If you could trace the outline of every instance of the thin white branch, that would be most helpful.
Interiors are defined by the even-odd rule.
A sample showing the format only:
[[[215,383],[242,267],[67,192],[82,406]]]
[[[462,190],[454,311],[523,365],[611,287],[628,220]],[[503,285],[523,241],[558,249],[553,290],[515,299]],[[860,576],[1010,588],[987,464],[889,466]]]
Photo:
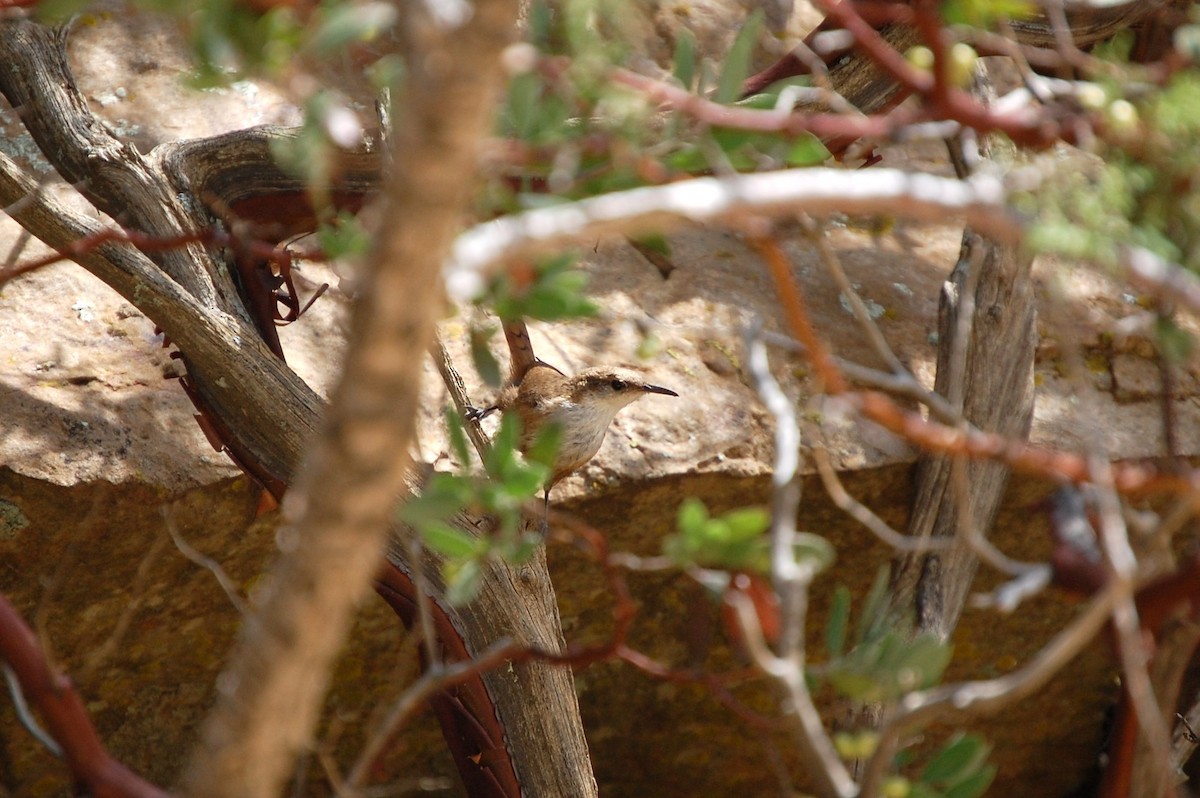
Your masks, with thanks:
[[[951,542],[949,538],[910,537],[895,530],[876,514],[849,494],[837,475],[832,463],[827,449],[822,441],[812,447],[811,453],[813,461],[827,493],[838,508],[845,512],[869,530],[882,542],[900,552],[922,552],[945,549]]]
[[[1113,487],[1112,467],[1104,452],[1098,452],[1088,457],[1098,512],[1099,536],[1112,569],[1110,582],[1119,593],[1119,598],[1113,610],[1113,622],[1117,635],[1117,646],[1122,668],[1125,687],[1138,722],[1157,766],[1166,768],[1170,760],[1171,746],[1170,732],[1161,713],[1148,667],[1149,654],[1146,648],[1135,602],[1135,594],[1138,578],[1138,563],[1120,507],[1120,500]]]
[[[849,798],[858,794],[857,786],[839,757],[823,726],[820,715],[808,690],[803,669],[798,669],[789,661],[775,656],[766,644],[753,602],[739,590],[726,591],[726,601],[734,610],[748,651],[755,663],[778,682],[787,694],[791,710],[798,719],[797,740],[816,785],[818,794],[832,798]]]
[[[895,375],[909,373],[892,349],[847,275],[829,242],[824,225],[810,219],[804,219],[803,223],[806,233],[817,249],[819,260],[835,282],[842,295],[847,301],[859,326],[871,347]]]
[[[894,374],[871,368],[833,355],[833,362],[843,374],[853,382],[909,398],[927,406],[932,416],[948,426],[958,425],[962,420],[961,413],[957,411],[940,395],[928,389],[908,370]],[[779,333],[763,330],[762,337],[768,344],[807,356],[808,350],[803,344],[788,336]]]
[[[682,222],[735,222],[749,218],[799,212],[824,215],[836,212],[889,215],[933,222],[946,222],[948,217],[960,217],[975,229],[1000,239],[1013,239],[1021,233],[1021,222],[1004,207],[1007,191],[1001,180],[991,175],[974,176],[965,181],[893,169],[859,171],[831,168],[811,168],[702,178],[608,194],[560,206],[529,211],[478,225],[459,236],[444,269],[449,293],[454,301],[471,301],[484,287],[488,270],[501,263],[558,249],[577,241],[612,234],[633,235],[649,231],[663,231]]]
[[[19,721],[32,736],[57,758],[62,759],[64,755],[62,748],[52,736],[41,727],[30,708],[15,674],[7,664],[2,664],[0,670],[4,676],[12,701],[14,709]]]
[[[191,562],[210,571],[239,615],[244,617],[248,611],[246,602],[241,595],[239,587],[234,580],[230,578],[219,562],[194,548],[179,534],[171,513],[167,508],[163,508],[162,514],[170,537],[178,551]]]
[[[814,573],[812,564],[798,561],[795,553],[796,519],[801,491],[799,477],[801,435],[794,407],[770,371],[766,346],[759,332],[760,321],[746,335],[747,365],[759,396],[775,420],[775,456],[771,513],[771,563],[772,579],[782,607],[782,629],[779,643],[780,655],[773,654],[765,643],[757,617],[747,598],[738,591],[726,591],[726,599],[736,611],[749,650],[756,663],[782,687],[789,699],[791,713],[795,715],[797,741],[812,770],[820,794],[834,798],[848,798],[857,792],[852,778],[839,759],[824,728],[805,681],[805,631],[809,589]]]
[[[795,522],[800,500],[800,484],[797,479],[800,463],[801,435],[792,403],[771,373],[766,346],[758,332],[760,321],[746,334],[747,365],[760,398],[775,420],[775,457],[772,477],[771,536],[771,562],[772,578],[783,605],[783,629],[780,646],[783,657],[792,661],[798,667],[803,667],[804,651],[803,617],[801,613],[803,598],[812,577],[812,569],[798,562],[795,555]]]
[[[1039,564],[999,586],[990,593],[974,595],[971,600],[971,606],[978,609],[995,609],[1001,613],[1008,614],[1015,610],[1024,600],[1038,593],[1051,583],[1053,576],[1053,570],[1049,565]]]

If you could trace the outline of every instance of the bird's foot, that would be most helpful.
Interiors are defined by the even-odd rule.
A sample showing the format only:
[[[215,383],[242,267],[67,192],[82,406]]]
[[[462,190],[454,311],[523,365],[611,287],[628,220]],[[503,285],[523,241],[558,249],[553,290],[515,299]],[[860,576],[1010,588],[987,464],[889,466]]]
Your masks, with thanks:
[[[467,421],[474,423],[480,422],[493,412],[499,409],[496,405],[486,408],[479,408],[468,405],[466,409],[465,417]]]

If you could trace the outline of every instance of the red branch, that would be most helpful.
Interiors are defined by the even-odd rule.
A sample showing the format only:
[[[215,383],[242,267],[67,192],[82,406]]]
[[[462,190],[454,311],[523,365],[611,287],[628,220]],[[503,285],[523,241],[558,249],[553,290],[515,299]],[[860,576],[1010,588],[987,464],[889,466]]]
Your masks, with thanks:
[[[933,79],[929,75],[914,67],[882,37],[872,25],[859,14],[851,0],[840,0],[833,2],[826,0],[816,0],[815,6],[827,14],[825,23],[833,22],[850,33],[859,49],[902,86],[918,93],[927,94],[933,87]]]
[[[1093,479],[1087,458],[1078,454],[1045,448],[974,429],[966,431],[926,420],[918,414],[903,409],[882,393],[870,391],[846,395],[847,400],[871,420],[927,452],[1001,461],[1015,470],[1057,481],[1068,481],[1079,485]],[[1200,499],[1200,476],[1194,473],[1180,474],[1160,471],[1150,466],[1132,463],[1120,463],[1112,465],[1115,490],[1132,498],[1169,494]]]
[[[792,273],[790,262],[777,240],[771,237],[763,237],[751,240],[752,245],[767,264],[780,296],[780,303],[784,310],[788,326],[793,336],[805,346],[818,377],[828,392],[836,394],[847,391],[847,382],[832,359],[829,346],[816,332],[812,324],[801,293]]]
[[[1036,446],[1000,435],[973,429],[963,430],[925,419],[920,414],[903,409],[884,394],[874,391],[848,391],[847,381],[832,359],[828,343],[816,333],[785,253],[775,239],[764,236],[752,243],[768,265],[776,283],[790,333],[806,347],[815,371],[829,393],[839,394],[865,417],[928,453],[996,460],[1004,463],[1015,470],[1040,476],[1058,482],[1086,483],[1093,479],[1087,458],[1078,454]],[[1200,501],[1200,475],[1193,471],[1183,473],[1163,472],[1149,466],[1130,463],[1113,465],[1114,488],[1123,495],[1138,498],[1154,495],[1172,494]]]
[[[901,96],[910,93],[920,94],[925,101],[919,108],[872,115],[833,113],[780,112],[724,105],[707,100],[680,87],[623,69],[614,69],[610,74],[613,81],[642,93],[646,97],[708,124],[730,128],[797,135],[807,132],[827,140],[854,140],[860,138],[886,138],[904,126],[922,122],[951,120],[982,133],[1001,132],[1020,145],[1043,149],[1060,142],[1074,142],[1076,115],[1064,114],[1062,108],[1024,108],[1000,114],[966,92],[950,85],[947,75],[948,62],[936,9],[919,3],[913,15],[936,57],[933,76],[913,67],[858,12],[852,2],[817,2],[828,14],[827,20],[850,32],[858,48],[900,85]],[[551,73],[560,73],[563,67],[556,63],[547,66]]]
[[[446,735],[465,784],[481,790],[480,795],[515,796],[515,770],[503,741],[505,735],[481,674],[508,664],[537,661],[579,669],[602,661],[623,660],[652,677],[672,682],[698,684],[708,689],[715,698],[751,726],[762,731],[778,730],[782,724],[747,707],[729,690],[729,685],[746,681],[757,672],[751,669],[720,674],[701,671],[675,669],[629,646],[627,641],[638,607],[630,592],[621,567],[611,558],[606,539],[599,531],[571,515],[551,510],[549,516],[559,537],[579,547],[601,567],[615,600],[613,608],[614,629],[606,642],[592,646],[570,646],[563,653],[515,644],[491,651],[487,659],[473,659],[450,614],[435,601],[430,603],[442,661],[448,664],[471,662],[471,666],[442,679],[431,702],[445,732],[454,728],[456,736]],[[414,580],[389,562],[377,576],[376,589],[410,629],[419,621]]]
[[[791,136],[810,133],[820,138],[860,137],[881,138],[889,136],[896,130],[920,119],[911,113],[866,116],[835,113],[802,113],[765,110],[719,104],[674,85],[618,67],[610,74],[614,82],[636,90],[652,101],[666,105],[699,121],[715,126],[762,132],[776,132]]]
[[[102,798],[168,798],[170,794],[141,778],[107,753],[80,697],[69,678],[52,670],[35,635],[6,597],[0,594],[0,657],[13,671],[27,701],[36,708],[52,738],[61,746],[66,763],[76,783],[76,792]]]

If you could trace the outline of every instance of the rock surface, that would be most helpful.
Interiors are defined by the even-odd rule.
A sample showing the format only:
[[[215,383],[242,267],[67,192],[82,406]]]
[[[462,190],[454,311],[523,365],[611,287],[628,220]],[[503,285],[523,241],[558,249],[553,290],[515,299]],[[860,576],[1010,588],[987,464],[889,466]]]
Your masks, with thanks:
[[[0,300],[0,589],[41,628],[59,664],[74,677],[113,753],[160,784],[170,785],[188,754],[240,616],[209,570],[183,556],[189,545],[211,558],[249,595],[274,552],[273,516],[254,517],[257,493],[199,432],[190,403],[170,376],[176,367],[148,321],[78,267],[60,263],[5,286]],[[622,240],[595,242],[582,259],[603,314],[596,320],[533,327],[538,355],[570,372],[602,362],[638,365],[681,396],[646,398],[621,413],[596,460],[555,489],[555,501],[604,531],[613,548],[646,555],[660,551],[682,497],[699,496],[716,512],[768,499],[774,424],[755,396],[745,365],[742,329],[756,317],[781,330],[776,293],[760,261],[733,232],[695,228],[672,237],[668,279]],[[764,734],[740,719],[703,687],[658,681],[625,665],[602,664],[577,674],[582,710],[603,795],[772,794],[781,783],[804,784],[787,734]],[[1039,265],[1041,333],[1034,441],[1075,450],[1099,444],[1114,458],[1137,459],[1164,453],[1157,373],[1136,298],[1102,276],[1058,264]],[[81,79],[97,110],[141,145],[289,117],[294,112],[262,87],[195,98],[176,87],[181,68],[168,28],[101,14],[80,27],[75,44]],[[973,725],[991,741],[1005,793],[1061,797],[1088,781],[1102,743],[1103,718],[1115,695],[1112,664],[1098,643],[1032,700]],[[831,234],[838,257],[896,353],[926,385],[932,384],[938,292],[958,253],[959,229],[900,225],[881,236],[843,224]],[[345,766],[412,671],[412,654],[385,608],[366,605],[339,668],[317,748]],[[642,610],[631,642],[652,656],[679,668],[738,669],[742,660],[725,644],[713,604],[696,584],[675,575],[637,574],[629,578]],[[1073,607],[1047,592],[1010,617],[969,609],[956,636],[951,678],[986,677],[1014,670],[1073,615]],[[899,529],[908,513],[912,449],[870,425],[827,414],[828,445],[850,491]],[[860,597],[890,552],[830,502],[812,477],[806,480],[800,525],[831,540],[840,562],[816,584],[811,623],[815,657],[833,586],[846,583]],[[869,365],[880,364],[811,247],[798,235],[787,246],[815,322],[840,357]],[[610,629],[611,597],[596,568],[563,546],[548,551],[569,641],[600,640]],[[334,290],[284,333],[289,362],[321,391],[336,378],[347,304]],[[0,711],[0,785],[14,796],[61,794],[62,768]],[[1043,521],[1028,509],[1051,486],[1020,477],[1009,488],[993,537],[1010,556],[1038,560],[1049,553]],[[412,727],[390,769],[459,789],[429,714]],[[1194,366],[1176,371],[1173,400],[1182,454],[1200,455],[1200,409]],[[444,394],[430,368],[420,454],[444,468],[451,465],[439,425]],[[444,322],[443,334],[477,401],[488,396],[466,358],[467,310]],[[772,365],[789,394],[803,403],[812,392],[806,363],[774,349]],[[748,680],[734,692],[760,713],[776,714],[776,702],[759,680]],[[0,251],[8,252],[19,233],[8,220],[0,222]],[[304,273],[309,288],[337,276],[310,264]],[[330,792],[314,764],[312,795]],[[984,570],[978,588],[998,582]]]

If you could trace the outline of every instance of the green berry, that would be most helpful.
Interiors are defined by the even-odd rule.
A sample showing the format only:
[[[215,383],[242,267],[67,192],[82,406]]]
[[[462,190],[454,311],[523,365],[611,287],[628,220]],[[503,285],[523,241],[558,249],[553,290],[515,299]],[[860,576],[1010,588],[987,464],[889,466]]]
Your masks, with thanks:
[[[948,78],[951,84],[959,88],[966,87],[972,79],[979,56],[972,46],[963,42],[958,42],[951,47],[948,54]]]
[[[1137,132],[1139,117],[1137,109],[1132,103],[1122,99],[1118,99],[1109,104],[1106,114],[1110,129],[1115,133],[1122,135],[1131,134]]]
[[[909,49],[906,54],[907,61],[913,66],[919,70],[927,73],[932,70],[934,60],[932,51],[928,47],[922,46],[914,46]]]

